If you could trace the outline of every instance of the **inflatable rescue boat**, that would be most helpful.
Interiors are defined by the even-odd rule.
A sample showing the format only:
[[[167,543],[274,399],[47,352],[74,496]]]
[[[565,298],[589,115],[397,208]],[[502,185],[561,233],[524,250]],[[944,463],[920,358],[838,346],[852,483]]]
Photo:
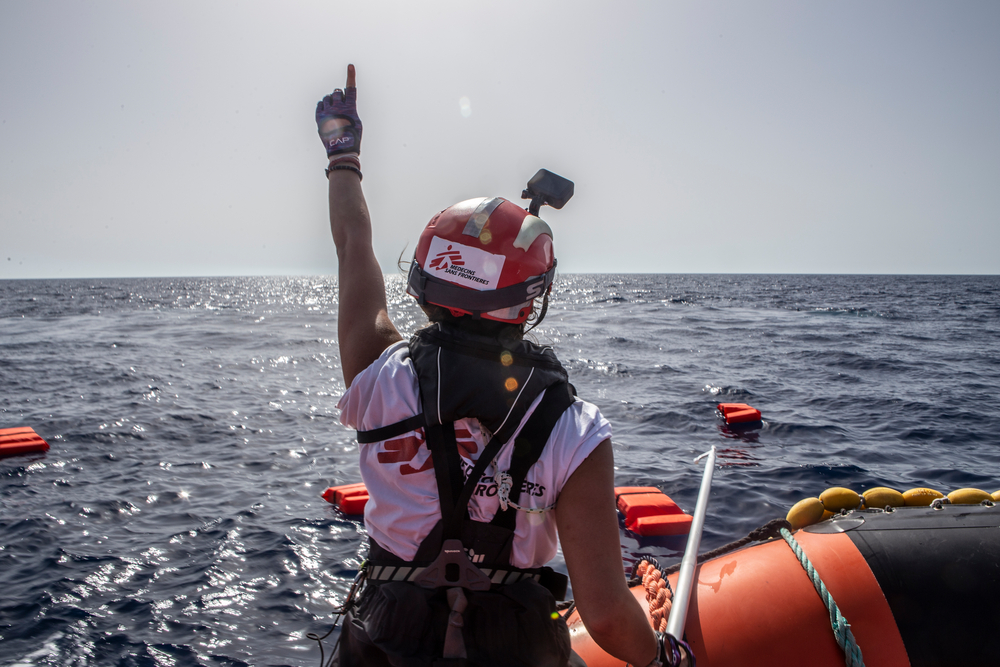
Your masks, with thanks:
[[[1000,665],[1000,494],[965,487],[946,494],[922,486],[902,492],[879,486],[860,493],[837,486],[793,505],[784,520],[778,519],[734,543],[699,556],[687,612],[684,638],[694,651],[699,667],[772,667],[781,665],[896,667]],[[614,490],[623,529],[638,537],[673,539],[685,536],[693,520],[656,487],[619,487]],[[665,631],[678,578],[652,560],[637,564],[631,591],[648,611],[652,627]],[[623,662],[605,653],[591,638],[571,602],[563,613],[570,629],[573,648],[589,667],[624,666]],[[347,515],[361,514],[369,496],[363,483],[328,488],[322,496]]]
[[[847,511],[788,534],[799,545],[849,626],[864,665],[889,667],[1000,665],[1000,509],[987,500],[981,506],[938,503],[928,507],[903,507]],[[830,612],[818,593],[816,585],[786,540],[779,537],[721,555],[698,565],[684,633],[701,667],[808,665],[820,667],[845,665],[845,651],[835,639]],[[590,667],[625,664],[602,651],[590,638],[576,611],[567,617],[574,649]],[[669,589],[663,593],[647,572],[644,583],[631,588],[642,605],[650,607],[653,627],[663,622],[664,597],[669,611]],[[671,587],[676,586],[676,574],[664,577]]]

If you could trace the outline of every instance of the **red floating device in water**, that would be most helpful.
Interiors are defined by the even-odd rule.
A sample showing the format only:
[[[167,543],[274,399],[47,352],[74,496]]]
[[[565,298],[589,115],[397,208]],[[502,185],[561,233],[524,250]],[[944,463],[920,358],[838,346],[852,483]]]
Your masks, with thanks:
[[[21,428],[0,429],[0,456],[6,456],[47,451],[50,445],[35,432],[31,427],[19,427]]]
[[[738,403],[720,403],[717,407],[722,414],[727,424],[735,424],[742,423],[757,422],[762,420],[762,416],[760,411],[746,404]]]
[[[617,508],[625,518],[625,525],[627,529],[641,536],[658,536],[681,535],[688,533],[693,518],[684,513],[676,503],[656,487],[615,487]]]
[[[615,489],[617,507],[624,517],[627,529],[641,536],[683,535],[689,531],[692,517],[685,514],[666,494],[654,487],[619,487]],[[362,482],[326,488],[322,495],[325,500],[334,505],[346,515],[361,515],[369,498],[368,490]]]
[[[355,483],[327,488],[321,496],[342,511],[346,515],[362,515],[369,496],[367,489],[363,483]]]

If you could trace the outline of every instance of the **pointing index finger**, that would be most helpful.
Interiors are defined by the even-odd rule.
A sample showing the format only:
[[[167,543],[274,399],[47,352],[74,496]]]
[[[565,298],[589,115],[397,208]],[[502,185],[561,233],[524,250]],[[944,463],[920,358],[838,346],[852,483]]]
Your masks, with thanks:
[[[349,64],[347,70],[347,77],[346,88],[352,88],[356,87],[356,77],[355,68],[353,64]]]

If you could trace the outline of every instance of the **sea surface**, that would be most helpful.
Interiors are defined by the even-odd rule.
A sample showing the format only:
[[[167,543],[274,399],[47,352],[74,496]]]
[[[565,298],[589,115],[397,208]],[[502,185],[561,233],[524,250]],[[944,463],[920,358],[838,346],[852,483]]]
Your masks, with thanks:
[[[339,514],[319,496],[330,485],[359,481],[354,433],[341,426],[335,405],[344,388],[338,353],[335,278],[249,278],[0,281],[0,428],[31,426],[51,444],[49,452],[0,459],[0,665],[319,665],[319,652],[305,633],[326,631],[366,550],[362,523]],[[536,332],[537,340],[554,345],[581,397],[596,403],[613,424],[618,485],[655,485],[692,512],[703,468],[692,459],[714,445],[720,448],[702,550],[717,547],[786,512],[794,502],[839,484],[860,491],[873,486],[1000,489],[1000,276],[563,275],[557,279],[548,316]],[[684,547],[677,539],[642,542],[622,531],[623,567],[643,553],[671,563]],[[763,426],[743,432],[726,429],[715,412],[718,402],[746,402],[763,411]],[[421,315],[394,275],[389,280],[391,316],[406,334],[422,325]]]

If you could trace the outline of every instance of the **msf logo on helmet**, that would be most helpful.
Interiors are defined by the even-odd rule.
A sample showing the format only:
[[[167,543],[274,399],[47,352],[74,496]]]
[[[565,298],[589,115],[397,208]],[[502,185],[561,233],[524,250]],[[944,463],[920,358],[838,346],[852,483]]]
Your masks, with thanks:
[[[448,282],[479,290],[496,289],[505,259],[503,255],[494,255],[480,249],[434,236],[426,255],[428,273]]]
[[[465,263],[460,252],[456,250],[452,250],[452,245],[448,245],[446,251],[440,253],[431,260],[428,269],[445,270],[452,266],[464,266]]]

